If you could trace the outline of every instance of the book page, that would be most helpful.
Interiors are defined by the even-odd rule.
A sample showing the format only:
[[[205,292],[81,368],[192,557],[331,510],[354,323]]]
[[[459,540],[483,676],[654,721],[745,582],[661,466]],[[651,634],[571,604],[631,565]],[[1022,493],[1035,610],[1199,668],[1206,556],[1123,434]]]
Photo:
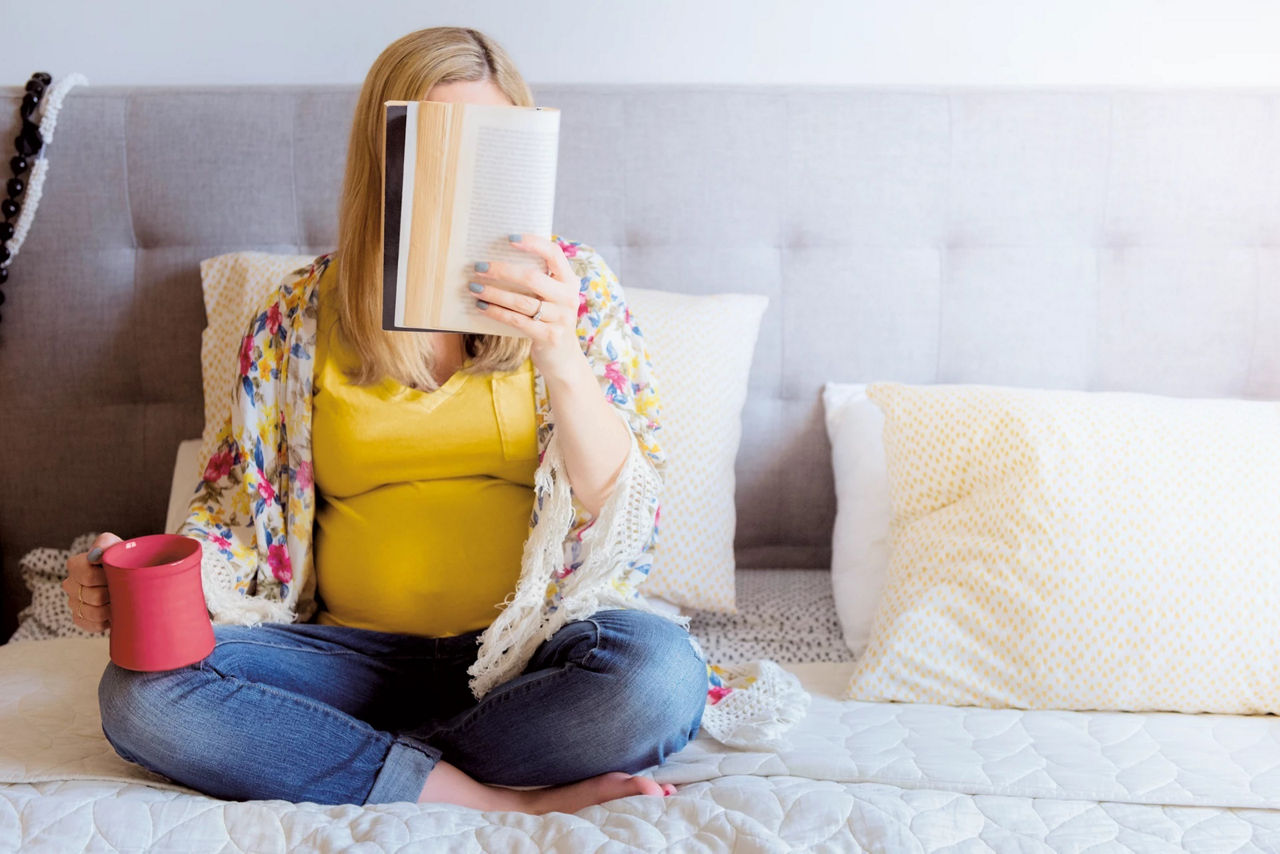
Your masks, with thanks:
[[[545,263],[537,256],[510,246],[509,233],[529,233],[547,237],[551,235],[558,153],[559,111],[554,109],[517,108],[468,104],[462,130],[462,142],[456,179],[452,233],[439,310],[440,326],[494,334],[519,334],[514,327],[484,315],[475,305],[475,295],[467,288],[476,260],[500,261],[545,271]]]

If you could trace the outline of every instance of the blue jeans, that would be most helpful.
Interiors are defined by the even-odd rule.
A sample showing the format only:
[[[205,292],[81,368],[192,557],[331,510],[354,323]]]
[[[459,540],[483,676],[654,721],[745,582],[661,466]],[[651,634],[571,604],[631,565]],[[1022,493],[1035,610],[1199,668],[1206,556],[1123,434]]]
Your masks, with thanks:
[[[491,689],[479,702],[470,694],[466,669],[476,660],[479,631],[439,638],[309,623],[214,626],[216,646],[204,660],[181,668],[151,672],[131,671],[109,661],[98,688],[103,733],[121,757],[204,793],[227,800],[271,799],[328,804],[362,804],[417,800],[431,769],[442,758],[481,782],[509,786],[556,785],[615,770],[633,773],[662,763],[697,735],[707,697],[706,667],[683,628],[665,618],[632,609],[610,609],[564,625],[538,647],[522,673]]]

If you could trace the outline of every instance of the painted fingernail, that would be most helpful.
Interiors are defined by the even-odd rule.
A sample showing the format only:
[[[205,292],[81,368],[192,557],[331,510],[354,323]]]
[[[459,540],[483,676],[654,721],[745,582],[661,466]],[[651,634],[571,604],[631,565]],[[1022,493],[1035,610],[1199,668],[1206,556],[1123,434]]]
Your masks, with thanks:
[[[468,286],[472,292],[479,293],[483,290],[483,286],[475,282],[471,282]]]
[[[476,304],[478,308],[483,309],[487,308],[489,304],[482,300],[476,300]]]
[[[509,241],[515,243],[520,242],[522,238],[522,234],[518,233],[509,234]]]
[[[485,261],[480,262],[476,262],[474,266],[476,272],[484,272],[488,271],[489,267],[489,262]]]
[[[90,563],[98,563],[101,559],[103,551],[103,547],[95,547],[88,553],[87,558]]]

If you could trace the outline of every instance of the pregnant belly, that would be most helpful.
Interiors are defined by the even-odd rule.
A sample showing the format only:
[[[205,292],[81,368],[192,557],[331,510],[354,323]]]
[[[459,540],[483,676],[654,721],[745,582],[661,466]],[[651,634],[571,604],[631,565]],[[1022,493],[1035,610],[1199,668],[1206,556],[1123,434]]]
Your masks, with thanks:
[[[450,636],[486,627],[499,614],[498,606],[516,586],[534,498],[532,488],[497,478],[483,476],[392,484],[347,498],[324,498],[317,505],[315,540],[317,587],[322,605],[315,622],[436,637]]]

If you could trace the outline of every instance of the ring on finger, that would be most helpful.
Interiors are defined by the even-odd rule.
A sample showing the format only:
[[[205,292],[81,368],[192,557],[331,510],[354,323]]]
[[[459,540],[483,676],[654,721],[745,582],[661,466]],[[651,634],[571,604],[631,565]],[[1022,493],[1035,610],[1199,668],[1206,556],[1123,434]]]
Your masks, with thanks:
[[[83,592],[84,586],[82,583],[78,583],[78,595],[79,601],[83,604],[89,604],[83,598]]]

